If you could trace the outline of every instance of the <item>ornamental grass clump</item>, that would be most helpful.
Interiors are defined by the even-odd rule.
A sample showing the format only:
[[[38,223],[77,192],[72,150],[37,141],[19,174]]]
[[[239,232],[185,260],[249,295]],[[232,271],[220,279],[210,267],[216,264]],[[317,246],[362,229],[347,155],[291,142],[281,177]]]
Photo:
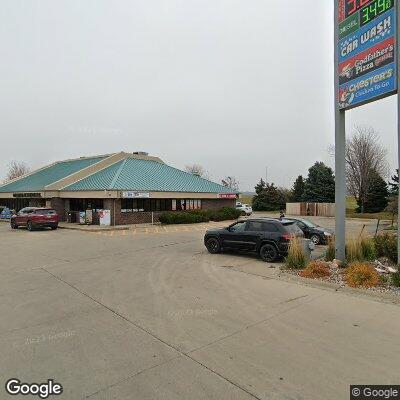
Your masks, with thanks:
[[[292,238],[289,243],[288,254],[285,260],[285,264],[288,268],[297,269],[304,269],[307,264],[307,257],[303,248],[302,244],[298,238]]]
[[[374,261],[377,257],[377,255],[373,238],[368,238],[362,237],[360,243],[361,247],[362,259],[366,261]]]
[[[313,261],[309,263],[307,267],[302,271],[299,274],[301,277],[314,279],[319,278],[326,278],[331,276],[331,272],[325,261],[320,260],[316,260],[318,261]]]
[[[325,255],[325,260],[328,261],[332,261],[336,258],[335,251],[335,242],[333,238],[329,236],[327,245],[328,243],[327,249]]]
[[[360,237],[356,239],[351,239],[347,240],[346,245],[346,259],[348,263],[350,263],[358,261],[363,261],[363,251]]]
[[[345,279],[347,284],[351,287],[357,288],[360,287],[368,288],[378,286],[380,283],[380,279],[379,275],[373,266],[367,263],[354,262],[346,269],[345,274]]]

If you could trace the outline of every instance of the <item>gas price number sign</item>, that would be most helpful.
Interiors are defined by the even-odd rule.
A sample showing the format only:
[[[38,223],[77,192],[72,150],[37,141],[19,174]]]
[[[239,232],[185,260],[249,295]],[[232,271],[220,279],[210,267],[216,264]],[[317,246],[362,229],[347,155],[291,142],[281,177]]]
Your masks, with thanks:
[[[348,109],[397,93],[396,41],[397,25],[396,0],[337,0],[339,16],[339,41],[338,45],[339,65],[339,109]]]

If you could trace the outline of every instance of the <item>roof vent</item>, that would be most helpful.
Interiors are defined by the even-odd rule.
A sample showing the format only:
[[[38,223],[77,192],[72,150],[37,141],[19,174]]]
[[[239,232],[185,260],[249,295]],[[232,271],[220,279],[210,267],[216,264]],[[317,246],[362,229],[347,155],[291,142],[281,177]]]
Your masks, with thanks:
[[[137,152],[133,152],[133,154],[145,156],[148,156],[149,153],[148,152],[140,151],[135,151]]]

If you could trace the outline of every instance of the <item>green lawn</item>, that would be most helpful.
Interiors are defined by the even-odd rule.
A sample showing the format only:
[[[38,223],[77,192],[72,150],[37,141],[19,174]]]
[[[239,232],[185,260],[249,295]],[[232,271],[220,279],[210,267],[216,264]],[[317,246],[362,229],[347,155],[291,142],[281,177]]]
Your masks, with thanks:
[[[346,211],[346,217],[349,218],[369,219],[371,219],[392,220],[392,214],[390,213],[385,212],[375,213],[356,213],[348,209]]]
[[[372,213],[355,213],[355,210],[357,206],[356,198],[349,196],[347,197],[346,198],[346,216],[349,218],[370,219],[392,220],[393,217],[391,213],[384,212],[376,213],[370,214]]]

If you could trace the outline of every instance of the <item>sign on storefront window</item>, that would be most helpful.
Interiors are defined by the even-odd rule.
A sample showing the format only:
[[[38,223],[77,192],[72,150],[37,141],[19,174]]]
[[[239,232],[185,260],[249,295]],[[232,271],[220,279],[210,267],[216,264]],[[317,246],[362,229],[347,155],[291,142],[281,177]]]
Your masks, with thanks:
[[[128,191],[126,192],[122,192],[122,198],[150,198],[150,193],[146,192],[136,192]]]

